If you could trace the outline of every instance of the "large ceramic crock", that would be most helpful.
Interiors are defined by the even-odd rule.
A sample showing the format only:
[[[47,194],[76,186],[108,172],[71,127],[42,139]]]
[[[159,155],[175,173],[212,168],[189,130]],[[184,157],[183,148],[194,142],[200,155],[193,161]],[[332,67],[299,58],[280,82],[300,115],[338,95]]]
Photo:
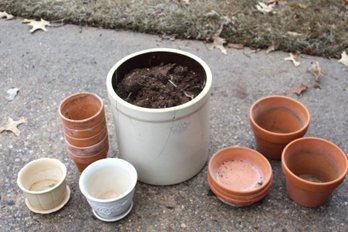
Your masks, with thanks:
[[[109,72],[107,78],[106,83],[107,89],[116,126],[116,134],[121,157],[126,160],[132,163],[137,169],[140,181],[151,184],[158,185],[167,185],[179,183],[192,177],[200,171],[206,162],[208,157],[209,130],[208,111],[208,103],[212,82],[212,75],[210,69],[206,63],[195,55],[180,50],[164,48],[156,48],[137,52],[125,57],[115,64]],[[185,66],[194,71],[205,78],[205,86],[201,93],[192,100],[179,106],[161,109],[153,109],[136,106],[125,101],[118,96],[115,91],[117,85],[127,73],[136,68],[140,68],[153,66],[161,63],[174,63]]]

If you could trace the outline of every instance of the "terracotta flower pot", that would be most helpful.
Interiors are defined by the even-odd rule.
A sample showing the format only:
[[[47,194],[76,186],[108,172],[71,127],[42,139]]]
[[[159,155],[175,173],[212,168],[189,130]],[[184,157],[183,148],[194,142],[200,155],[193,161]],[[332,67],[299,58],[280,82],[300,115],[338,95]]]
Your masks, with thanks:
[[[102,99],[94,93],[80,92],[82,93],[77,93],[66,98],[60,103],[59,110],[59,114],[64,126],[71,129],[83,129],[81,130],[87,129],[93,127],[97,125],[105,119],[104,105]]]
[[[63,129],[64,135],[67,135],[74,138],[82,138],[80,139],[92,137],[99,133],[103,130],[107,128],[105,119],[104,119],[96,125],[95,126],[83,129],[71,129],[63,125]]]
[[[68,153],[70,157],[74,162],[80,172],[82,172],[87,166],[96,161],[107,157],[107,150],[103,150],[96,154],[88,156],[83,156],[77,155],[72,152],[68,150]]]
[[[75,146],[71,144],[66,140],[67,149],[75,154],[79,156],[89,156],[94,155],[104,150],[108,150],[109,146],[108,139],[108,135],[106,134],[104,134],[104,138],[103,138],[96,144],[91,146],[85,147],[83,147]]]
[[[103,140],[107,135],[107,128],[105,127],[104,129],[97,134],[91,137],[85,138],[74,138],[67,134],[65,134],[65,138],[67,142],[73,146],[80,147],[89,147],[97,144]]]
[[[324,139],[312,137],[298,139],[288,144],[283,151],[282,156],[282,169],[286,179],[287,190],[290,197],[292,199],[299,204],[306,207],[317,207],[323,204],[330,196],[333,190],[341,184],[347,174],[348,168],[348,163],[347,158],[343,151],[336,145]]]
[[[250,205],[260,200],[266,196],[270,189],[272,181],[272,169],[267,159],[262,155],[256,151],[245,147],[230,147],[217,151],[209,161],[208,170],[208,182],[211,189],[217,196],[220,199],[224,202],[231,205],[242,206]]]
[[[139,175],[139,180],[146,183],[156,185],[167,185],[176,184],[191,178],[199,172],[205,164],[208,158],[209,136],[209,100],[212,83],[212,75],[210,69],[206,63],[198,57],[189,53],[175,49],[163,48],[156,48],[137,52],[125,57],[115,64],[109,72],[107,77],[106,84],[112,110],[116,125],[116,132],[120,153],[120,157],[132,163],[136,168]],[[198,95],[191,100],[183,104],[172,107],[156,109],[141,107],[131,104],[121,98],[115,91],[117,86],[127,73],[137,68],[141,68],[158,65],[162,63],[165,64],[173,63],[184,66],[198,74],[205,79],[204,88]]]
[[[281,157],[282,151],[287,144],[295,139],[302,137],[306,132],[310,123],[310,116],[309,112],[305,106],[297,100],[283,96],[269,96],[260,99],[251,106],[249,113],[250,124],[255,137],[257,150],[266,157],[273,159],[280,159]]]

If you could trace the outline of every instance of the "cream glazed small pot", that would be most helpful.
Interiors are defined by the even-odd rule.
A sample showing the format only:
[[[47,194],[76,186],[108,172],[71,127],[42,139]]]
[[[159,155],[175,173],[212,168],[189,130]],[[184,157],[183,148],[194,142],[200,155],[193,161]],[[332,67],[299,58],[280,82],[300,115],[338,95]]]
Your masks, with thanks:
[[[57,159],[45,158],[39,158],[41,159],[34,160],[25,165],[18,173],[17,183],[21,190],[23,191],[27,207],[32,211],[36,213],[45,214],[51,213],[59,210],[67,203],[70,197],[70,190],[66,183],[66,179],[67,171],[65,165]]]
[[[135,188],[137,181],[137,173],[132,164],[124,160],[116,158],[108,158],[106,159],[102,159],[95,162],[88,166],[82,173],[79,180],[79,186],[82,193],[86,198],[91,207],[94,214],[97,218],[103,221],[110,222],[117,221],[125,217],[132,210],[133,204],[133,199]]]

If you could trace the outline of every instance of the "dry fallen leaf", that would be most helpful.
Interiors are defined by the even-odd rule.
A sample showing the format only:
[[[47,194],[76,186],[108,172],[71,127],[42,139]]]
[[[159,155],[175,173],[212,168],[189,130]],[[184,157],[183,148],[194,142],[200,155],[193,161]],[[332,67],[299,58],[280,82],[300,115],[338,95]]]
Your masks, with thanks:
[[[190,4],[190,0],[177,0],[179,4],[180,3],[185,4],[185,5],[189,5]]]
[[[7,19],[5,20],[10,20],[14,18],[14,16],[10,14],[9,14],[5,11],[1,12],[0,10],[0,19],[3,18]]]
[[[288,61],[292,61],[295,66],[296,67],[300,65],[299,58],[300,58],[300,54],[296,53],[289,53],[289,57],[284,58],[284,60]]]
[[[13,132],[16,136],[19,136],[20,134],[20,132],[18,128],[17,128],[19,125],[27,122],[27,119],[23,117],[21,117],[18,121],[14,121],[13,119],[9,117],[8,120],[7,125],[4,127],[0,127],[0,133],[1,133],[5,131],[9,131]]]
[[[266,51],[267,54],[271,52],[275,51],[277,46],[273,45],[272,45],[268,47]]]
[[[344,50],[341,55],[341,59],[337,61],[339,62],[346,66],[347,68],[348,66],[348,56]]]
[[[225,39],[218,36],[214,36],[213,39],[213,44],[211,48],[213,49],[215,48],[220,49],[221,52],[225,54],[227,54],[227,52],[224,46],[224,45],[226,42],[226,40]]]
[[[304,35],[302,33],[292,32],[294,31],[289,31],[286,33],[290,36],[296,37]]]
[[[24,19],[22,22],[23,23],[27,24],[32,27],[30,31],[32,33],[36,31],[36,30],[40,30],[47,31],[45,27],[51,24],[47,21],[42,19],[40,21]]]
[[[244,45],[243,44],[229,43],[227,45],[228,48],[241,49],[245,48],[244,47]]]
[[[293,89],[293,93],[294,93],[298,96],[299,96],[308,89],[308,86],[302,83],[301,85],[296,87]]]
[[[221,52],[225,54],[227,54],[227,52],[224,46],[224,45],[226,42],[226,40],[225,39],[220,37],[220,35],[223,29],[224,23],[221,23],[219,28],[217,32],[216,32],[212,38],[213,38],[213,43],[211,47],[211,49],[218,48],[216,49],[220,49]]]
[[[270,4],[268,5],[262,2],[258,2],[258,4],[256,6],[257,10],[264,13],[268,13],[273,11],[273,6],[274,8],[275,4]]]
[[[19,91],[19,89],[17,88],[10,88],[12,89],[8,89],[7,92],[8,96],[5,98],[10,101],[14,100],[14,99],[17,95]]]
[[[315,81],[319,83],[320,81],[321,76],[324,76],[325,73],[321,68],[318,61],[315,61],[311,66],[309,69],[309,70],[313,75],[315,79]]]

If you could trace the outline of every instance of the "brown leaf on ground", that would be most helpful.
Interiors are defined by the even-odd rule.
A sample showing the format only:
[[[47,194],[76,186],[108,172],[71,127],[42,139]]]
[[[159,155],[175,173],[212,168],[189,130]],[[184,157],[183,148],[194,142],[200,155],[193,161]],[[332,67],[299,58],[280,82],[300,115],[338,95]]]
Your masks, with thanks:
[[[320,82],[320,78],[325,75],[325,73],[321,68],[318,61],[314,61],[316,62],[313,62],[310,68],[309,69],[309,70],[313,75],[315,79],[315,81],[319,83]]]
[[[299,96],[308,89],[308,86],[302,83],[301,85],[294,88],[292,92],[296,94],[298,96]]]
[[[299,60],[300,56],[300,54],[298,53],[289,53],[289,57],[284,58],[285,61],[292,61],[295,67],[299,66],[300,64]]]
[[[7,125],[6,123],[5,127],[0,127],[0,133],[5,132],[3,131],[8,131],[12,132],[17,136],[21,135],[20,134],[20,132],[18,128],[17,128],[19,125],[27,122],[27,119],[23,117],[21,117],[18,121],[14,121],[13,119],[9,117],[8,120]]]
[[[229,43],[227,45],[228,48],[241,49],[245,48],[244,47],[244,45],[243,44]]]
[[[344,50],[341,55],[341,59],[337,61],[339,62],[346,66],[347,68],[348,66],[348,56]]]
[[[30,31],[32,33],[36,31],[36,30],[40,30],[47,31],[45,27],[51,24],[47,21],[42,19],[40,21],[25,19],[21,22],[27,24],[32,27]]]
[[[0,10],[0,19],[3,18],[7,19],[5,20],[10,20],[14,18],[14,16],[10,14],[9,14],[5,11],[1,12]]]
[[[297,9],[306,9],[307,7],[308,6],[301,3],[292,3],[294,4],[290,4],[290,7]]]

